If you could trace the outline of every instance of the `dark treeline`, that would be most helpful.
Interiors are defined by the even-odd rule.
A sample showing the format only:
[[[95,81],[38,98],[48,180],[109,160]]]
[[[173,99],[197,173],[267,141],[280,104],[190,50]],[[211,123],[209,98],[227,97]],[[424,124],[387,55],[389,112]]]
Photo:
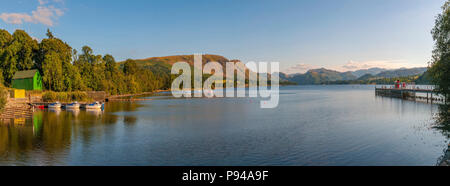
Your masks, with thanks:
[[[445,96],[447,105],[450,101],[450,1],[446,1],[442,7],[442,13],[437,16],[435,22],[435,26],[432,30],[432,34],[435,44],[432,57],[432,61],[430,63],[430,76],[433,83],[438,86],[436,87],[438,92]]]
[[[128,60],[121,65],[117,63],[112,55],[107,54],[103,56],[94,53],[90,47],[84,46],[79,53],[60,38],[56,38],[48,29],[46,38],[39,42],[32,38],[24,30],[17,30],[12,34],[5,30],[0,30],[0,82],[7,87],[11,87],[11,81],[15,73],[19,71],[34,69],[38,69],[42,76],[45,90],[60,92],[65,91],[105,91],[111,94],[121,94],[145,92],[169,88],[171,76],[168,71],[162,71],[139,67],[134,60]]]

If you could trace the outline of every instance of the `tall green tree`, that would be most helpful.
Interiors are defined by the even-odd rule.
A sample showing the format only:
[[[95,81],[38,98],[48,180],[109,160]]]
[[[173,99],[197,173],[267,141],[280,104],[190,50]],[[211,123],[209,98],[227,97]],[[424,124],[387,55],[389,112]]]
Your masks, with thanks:
[[[123,70],[126,75],[134,75],[138,70],[138,68],[136,62],[133,60],[129,59],[125,61],[124,65]]]
[[[5,85],[9,86],[14,75],[18,71],[25,70],[29,70],[35,67],[35,61],[36,55],[38,48],[38,42],[28,35],[25,31],[21,30],[16,30],[12,36],[5,30],[0,30],[0,65],[3,70],[3,75],[5,79]]]
[[[38,49],[38,42],[26,33],[25,31],[21,30],[16,30],[13,35],[13,40],[10,46],[15,54],[14,58],[15,56],[17,63],[17,70],[21,71],[24,70],[29,70],[33,68],[34,68],[35,55]]]
[[[39,48],[39,53],[36,62],[36,66],[41,73],[43,77],[43,81],[45,88],[55,91],[67,91],[80,90],[84,89],[84,85],[82,81],[78,70],[74,67],[72,63],[73,55],[73,50],[68,44],[57,38],[50,37],[41,41]]]
[[[449,100],[450,90],[450,1],[447,1],[442,7],[442,13],[438,15],[435,21],[435,26],[432,31],[432,35],[435,42],[432,58],[431,67],[429,73],[433,83],[437,86],[437,91],[441,93],[446,96],[447,100]]]
[[[3,77],[7,77],[10,72],[9,71],[9,57],[11,57],[12,56],[7,53],[7,48],[10,44],[12,40],[13,39],[11,34],[7,31],[2,29],[0,29],[0,69],[2,69],[1,76],[1,82],[5,82],[4,81]]]
[[[47,31],[46,36],[50,39],[51,39],[55,38],[53,34],[50,30],[51,29],[47,29]]]
[[[85,45],[82,49],[82,54],[81,54],[77,57],[77,61],[74,62],[75,65],[79,70],[84,83],[88,89],[96,91],[99,91],[104,90],[103,83],[104,78],[105,80],[105,61],[104,61],[102,56],[100,55],[95,55],[90,47],[86,46]]]
[[[4,107],[5,107],[7,100],[7,93],[4,91],[6,91],[1,83],[0,84],[0,113],[2,112]]]

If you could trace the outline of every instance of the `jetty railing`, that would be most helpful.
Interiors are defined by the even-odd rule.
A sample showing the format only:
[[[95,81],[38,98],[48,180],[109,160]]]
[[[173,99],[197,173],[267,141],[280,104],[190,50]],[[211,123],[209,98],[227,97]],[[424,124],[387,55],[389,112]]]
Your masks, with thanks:
[[[387,86],[375,87],[375,91],[376,95],[381,96],[399,98],[404,99],[415,100],[413,101],[423,100],[427,102],[428,103],[440,102],[445,103],[446,99],[441,95],[437,93],[433,87],[427,87],[423,88],[423,86],[417,86],[413,85],[413,86],[410,85],[403,87]]]

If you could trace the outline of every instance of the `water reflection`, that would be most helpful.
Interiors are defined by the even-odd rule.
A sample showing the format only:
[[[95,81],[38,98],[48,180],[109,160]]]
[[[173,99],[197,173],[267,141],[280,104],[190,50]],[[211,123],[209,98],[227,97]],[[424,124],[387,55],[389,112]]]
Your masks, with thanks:
[[[78,140],[87,145],[92,144],[94,139],[103,137],[105,128],[115,124],[122,120],[120,114],[115,113],[135,111],[141,106],[139,104],[125,103],[110,103],[105,106],[105,111],[97,110],[70,110],[52,109],[33,112],[33,118],[27,119],[14,119],[0,123],[0,164],[23,165],[33,164],[58,165],[65,164],[64,155],[70,153],[70,149],[74,142],[73,140]],[[123,117],[123,123],[130,124],[135,123],[138,119],[131,116]],[[34,162],[33,158],[39,162]]]
[[[112,102],[105,104],[105,111],[87,110],[51,110],[35,112],[31,119],[14,120],[0,125],[0,165],[435,165],[438,157],[442,156],[443,146],[449,138],[448,108],[440,107],[441,112],[437,114],[438,106],[404,100],[375,97],[372,87],[326,86],[300,86],[285,88],[280,95],[280,107],[267,110],[259,109],[259,100],[250,98],[190,99],[175,99],[164,96],[149,98],[153,101],[129,102]],[[429,129],[433,122],[436,129]],[[436,119],[431,117],[436,113]]]
[[[435,128],[442,132],[443,134],[447,136],[447,138],[450,138],[450,112],[449,114],[450,109],[450,105],[440,105],[439,107],[439,111],[436,115],[435,117],[436,123],[434,127]]]
[[[449,139],[450,139],[450,105],[440,105],[439,108],[439,112],[436,114],[435,118],[436,124],[432,127],[439,131]],[[449,146],[443,150],[443,154],[438,160],[438,165],[441,165],[450,166],[450,146]]]

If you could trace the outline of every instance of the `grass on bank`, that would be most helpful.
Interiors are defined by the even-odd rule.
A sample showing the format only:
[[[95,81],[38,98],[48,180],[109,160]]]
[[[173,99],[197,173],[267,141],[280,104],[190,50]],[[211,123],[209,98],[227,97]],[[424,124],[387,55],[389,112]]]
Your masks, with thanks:
[[[62,102],[70,102],[77,101],[82,102],[93,101],[87,96],[89,95],[85,92],[80,91],[70,92],[58,92],[48,91],[42,93],[42,100],[45,102],[53,102],[57,101]]]

